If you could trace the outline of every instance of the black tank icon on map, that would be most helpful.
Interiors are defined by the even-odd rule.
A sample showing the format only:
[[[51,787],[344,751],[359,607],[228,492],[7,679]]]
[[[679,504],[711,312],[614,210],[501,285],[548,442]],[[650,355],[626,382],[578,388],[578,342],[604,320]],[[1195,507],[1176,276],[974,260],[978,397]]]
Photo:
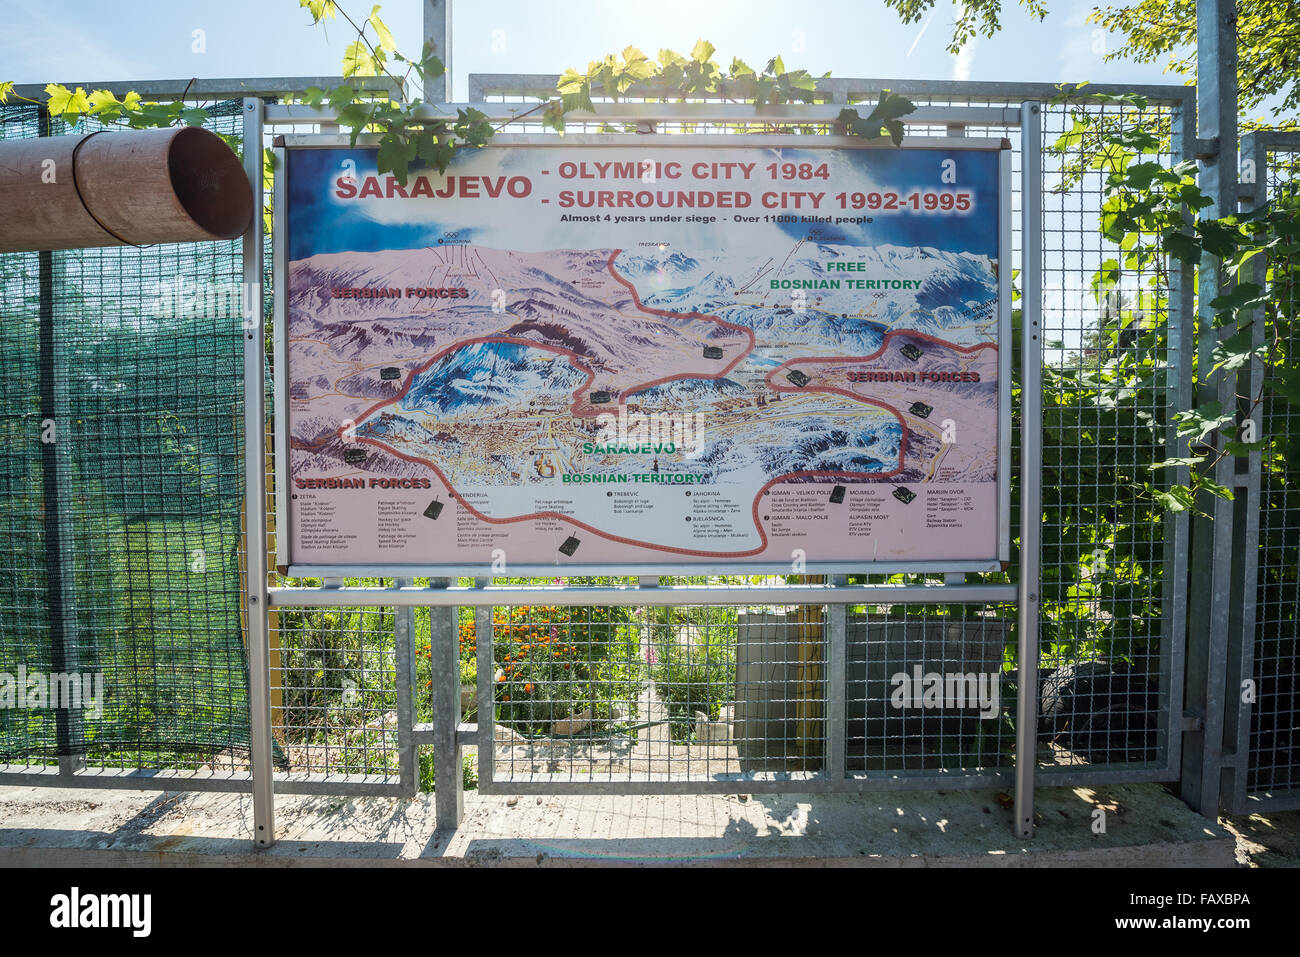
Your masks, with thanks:
[[[810,381],[810,377],[806,374],[799,370],[795,369],[787,373],[786,378],[796,386],[802,388]]]
[[[722,359],[724,356],[724,352],[721,347],[713,346],[705,346],[703,349],[703,357],[707,359]]]
[[[910,504],[916,498],[916,494],[906,487],[900,486],[891,493],[896,499],[905,504]]]
[[[909,413],[921,418],[928,418],[933,411],[933,408],[919,401],[912,404],[909,409]]]
[[[923,354],[922,350],[912,343],[908,343],[899,350],[903,356],[914,362],[919,360]]]
[[[610,402],[612,397],[609,391],[600,390],[590,393],[590,402],[593,404],[606,404]]]
[[[559,546],[558,550],[565,555],[571,557],[576,551],[580,544],[580,540],[574,536],[570,536]]]
[[[361,464],[365,462],[367,458],[367,454],[364,449],[347,449],[344,453],[344,461],[349,464]]]
[[[445,504],[435,499],[431,501],[422,514],[429,519],[437,520]]]
[[[842,485],[835,485],[832,490],[829,497],[829,501],[834,504],[841,504],[845,501],[846,488]]]
[[[383,367],[380,371],[380,377],[382,381],[395,380],[400,378],[400,369],[397,367]]]

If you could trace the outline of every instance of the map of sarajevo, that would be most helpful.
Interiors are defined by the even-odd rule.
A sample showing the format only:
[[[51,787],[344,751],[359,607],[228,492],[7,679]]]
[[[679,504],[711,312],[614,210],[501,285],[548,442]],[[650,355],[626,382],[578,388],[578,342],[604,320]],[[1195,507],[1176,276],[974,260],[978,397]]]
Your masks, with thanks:
[[[290,152],[287,322],[290,551],[293,563],[459,565],[694,564],[716,566],[836,562],[856,564],[997,559],[999,464],[998,151],[505,147],[462,152],[444,176],[424,170],[403,185],[375,172],[373,150],[299,149]]]

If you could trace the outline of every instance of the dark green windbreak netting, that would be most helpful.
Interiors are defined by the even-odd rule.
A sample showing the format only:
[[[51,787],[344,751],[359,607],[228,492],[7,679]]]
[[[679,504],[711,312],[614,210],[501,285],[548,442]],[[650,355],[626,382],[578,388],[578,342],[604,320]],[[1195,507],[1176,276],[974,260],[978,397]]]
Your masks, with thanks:
[[[177,768],[229,765],[248,748],[248,676],[241,627],[239,561],[242,495],[242,353],[239,242],[220,242],[0,255],[0,679],[0,705],[4,705],[5,675],[17,700],[0,709],[0,765],[45,765],[64,755],[84,755],[88,766]],[[39,706],[39,676],[74,673],[91,699],[64,710]],[[44,131],[34,105],[0,106],[0,138],[35,137]],[[230,135],[241,130],[239,103],[216,106],[209,128]],[[42,442],[45,420],[52,417],[55,442]],[[102,707],[93,708],[97,675],[102,675]],[[14,688],[22,668],[28,674],[27,689]],[[55,120],[49,134],[74,132]],[[98,128],[88,120],[76,132]]]

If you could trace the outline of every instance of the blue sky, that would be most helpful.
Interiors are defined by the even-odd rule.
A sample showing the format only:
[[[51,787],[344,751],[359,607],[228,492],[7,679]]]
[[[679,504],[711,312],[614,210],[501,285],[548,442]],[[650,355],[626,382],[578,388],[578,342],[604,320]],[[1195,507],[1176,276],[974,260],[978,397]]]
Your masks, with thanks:
[[[734,54],[757,66],[779,52],[787,65],[841,76],[930,79],[1134,83],[1181,82],[1154,65],[1102,62],[1101,52],[1117,44],[1084,20],[1094,4],[1080,0],[1053,0],[1049,18],[1041,24],[1014,5],[1003,12],[1004,30],[992,39],[978,38],[956,58],[944,51],[956,8],[941,1],[926,24],[905,26],[879,0],[779,0],[670,0],[572,3],[549,0],[462,0],[454,5],[452,54],[456,99],[465,99],[469,72],[558,72],[634,43],[653,56],[664,45],[685,52],[700,36],[714,41],[724,66]],[[315,28],[296,0],[225,0],[219,3],[166,0],[5,0],[5,15],[0,20],[0,79],[29,83],[247,76],[337,75],[344,45],[353,38],[344,23]],[[403,50],[415,52],[421,44],[421,0],[386,0],[381,12]],[[355,18],[368,14],[371,0],[341,0]],[[195,30],[202,30],[205,52],[195,52]]]

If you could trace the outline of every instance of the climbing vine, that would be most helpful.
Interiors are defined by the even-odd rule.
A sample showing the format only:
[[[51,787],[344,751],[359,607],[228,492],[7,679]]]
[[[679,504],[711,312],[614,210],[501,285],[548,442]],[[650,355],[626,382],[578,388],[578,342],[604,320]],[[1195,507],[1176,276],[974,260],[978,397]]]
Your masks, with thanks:
[[[357,81],[367,78],[387,78],[393,90],[406,91],[414,81],[422,92],[445,74],[444,64],[427,43],[418,58],[402,55],[376,4],[360,23],[336,0],[298,0],[317,26],[342,17],[355,31],[355,39],[346,46],[341,64],[344,83],[328,91],[313,86],[302,93],[301,103],[334,110],[339,125],[349,131],[353,146],[363,133],[378,137],[377,173],[391,174],[404,186],[411,166],[420,162],[444,173],[458,147],[484,147],[503,126],[538,114],[544,127],[563,133],[570,113],[596,113],[595,97],[615,102],[630,95],[665,102],[705,97],[757,106],[817,102],[816,78],[805,69],[787,70],[780,56],[772,57],[760,71],[735,57],[725,71],[714,58],[715,45],[701,38],[686,56],[665,48],[654,61],[633,45],[588,64],[585,72],[570,68],[560,76],[554,96],[495,128],[482,111],[470,107],[457,109],[454,116],[421,96],[397,98]],[[11,97],[46,107],[49,114],[75,126],[84,116],[133,129],[206,124],[210,113],[201,103],[187,103],[187,95],[168,102],[147,101],[134,91],[119,97],[107,90],[87,91],[54,83],[45,86],[45,103],[15,95],[12,81],[0,83],[0,105]],[[897,146],[903,138],[902,117],[915,110],[910,100],[886,90],[866,118],[853,108],[842,109],[831,126],[836,133],[868,139],[887,137]]]
[[[707,97],[756,105],[816,102],[816,78],[805,69],[787,70],[780,56],[771,58],[760,72],[736,57],[725,71],[714,59],[715,45],[700,39],[686,56],[666,48],[653,60],[633,45],[588,64],[585,72],[570,68],[560,76],[554,96],[501,125],[538,114],[544,127],[563,133],[571,112],[596,113],[595,96],[615,102],[630,95],[665,102]],[[389,96],[376,97],[347,82],[329,91],[313,88],[304,92],[303,103],[329,107],[338,113],[338,124],[350,130],[353,145],[363,132],[378,135],[377,173],[390,173],[405,186],[410,165],[419,160],[443,173],[458,146],[483,147],[501,127],[494,127],[482,112],[473,108],[458,109],[455,116],[445,115],[439,105],[414,97],[398,101]],[[400,90],[416,79],[422,91],[444,74],[444,65],[427,44],[418,59],[402,56],[375,5],[366,21],[358,23],[334,0],[298,0],[318,25],[340,16],[356,30],[356,39],[346,47],[343,60],[343,77],[384,77]],[[904,134],[901,117],[915,110],[909,99],[884,91],[872,112],[865,118],[852,108],[842,110],[833,125],[838,133],[872,139],[887,136],[897,145]]]
[[[1240,395],[1232,408],[1214,400],[1174,413],[1174,425],[1188,444],[1187,454],[1152,463],[1152,472],[1187,466],[1189,481],[1163,488],[1145,481],[1143,491],[1170,511],[1193,509],[1201,492],[1232,500],[1233,490],[1212,478],[1222,458],[1262,452],[1265,468],[1283,468],[1299,454],[1300,435],[1263,435],[1259,420],[1269,398],[1300,407],[1300,372],[1288,350],[1293,338],[1288,295],[1278,295],[1293,284],[1290,264],[1300,255],[1300,197],[1289,190],[1250,211],[1218,218],[1193,218],[1213,202],[1197,185],[1195,160],[1166,166],[1158,156],[1167,149],[1166,132],[1122,118],[1079,110],[1068,128],[1049,149],[1068,160],[1063,171],[1064,186],[1073,186],[1088,169],[1103,174],[1105,191],[1099,224],[1100,233],[1119,250],[1116,256],[1105,260],[1091,282],[1100,304],[1112,297],[1122,271],[1153,272],[1152,282],[1135,309],[1119,310],[1106,334],[1112,354],[1099,379],[1076,384],[1113,408],[1142,407],[1137,397],[1156,382],[1157,358],[1169,349],[1165,324],[1143,327],[1142,316],[1166,314],[1166,259],[1205,269],[1212,262],[1230,282],[1208,303],[1221,334],[1207,366],[1196,363],[1195,378],[1200,383],[1217,374],[1230,375],[1254,362],[1264,371],[1252,395]],[[1143,96],[1090,94],[1089,99],[1140,112],[1148,105]],[[1264,284],[1255,282],[1246,266],[1264,262]],[[1074,386],[1061,381],[1055,392],[1068,395]],[[1068,104],[1079,91],[1069,91],[1057,100]],[[1256,323],[1264,323],[1263,335],[1256,335]]]

